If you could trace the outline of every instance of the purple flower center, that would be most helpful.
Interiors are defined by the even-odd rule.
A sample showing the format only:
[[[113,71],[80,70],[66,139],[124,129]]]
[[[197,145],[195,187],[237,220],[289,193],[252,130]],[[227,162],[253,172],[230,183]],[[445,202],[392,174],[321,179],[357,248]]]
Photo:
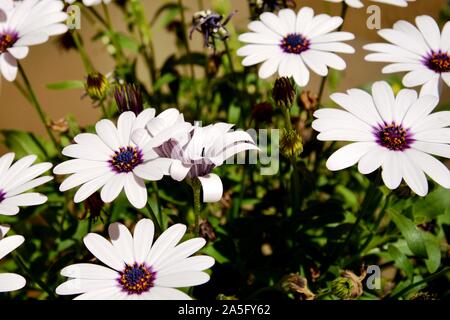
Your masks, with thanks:
[[[123,290],[130,294],[137,294],[139,295],[150,290],[154,286],[154,282],[156,274],[156,272],[153,272],[152,268],[147,266],[143,264],[134,263],[133,265],[126,265],[125,269],[120,273],[120,277],[118,279],[119,284],[122,286]]]
[[[15,32],[0,32],[0,53],[2,53],[6,52],[8,48],[11,48],[18,39],[18,34]]]
[[[109,161],[113,170],[118,173],[127,173],[132,171],[138,165],[143,163],[143,155],[141,150],[135,147],[127,146],[129,147],[121,147],[118,152],[117,150],[111,160]]]
[[[398,125],[394,123],[388,124],[381,125],[375,129],[374,135],[375,133],[377,143],[382,146],[390,150],[395,151],[403,151],[409,148],[411,144],[414,140],[411,133],[406,129],[404,129],[402,125]]]
[[[296,33],[291,33],[284,37],[280,45],[284,52],[288,53],[299,54],[309,49],[310,45],[310,41],[306,38],[300,34]]]
[[[4,192],[4,191],[0,189],[0,203],[4,202],[2,201],[5,200],[6,196],[6,192]]]
[[[424,64],[430,69],[436,72],[437,73],[443,73],[450,72],[450,55],[446,52],[439,50],[440,51],[430,53],[425,59]]]

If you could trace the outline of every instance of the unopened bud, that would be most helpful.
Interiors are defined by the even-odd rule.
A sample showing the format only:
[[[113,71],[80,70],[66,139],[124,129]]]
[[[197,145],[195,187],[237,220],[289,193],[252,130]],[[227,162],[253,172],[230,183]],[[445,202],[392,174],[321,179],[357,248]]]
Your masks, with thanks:
[[[276,80],[272,92],[272,96],[277,106],[286,108],[290,108],[294,102],[296,94],[294,86],[292,84],[290,79],[286,77],[281,77]]]

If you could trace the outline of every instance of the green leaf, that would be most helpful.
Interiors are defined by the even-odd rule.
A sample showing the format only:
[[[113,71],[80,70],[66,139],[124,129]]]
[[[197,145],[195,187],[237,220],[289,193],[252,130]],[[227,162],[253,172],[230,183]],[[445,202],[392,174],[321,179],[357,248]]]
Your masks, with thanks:
[[[238,123],[241,115],[240,112],[241,110],[238,106],[231,104],[228,111],[228,122],[233,123]]]
[[[79,80],[67,80],[69,81],[65,81],[54,83],[48,84],[47,87],[49,89],[57,90],[76,89],[80,89],[84,88],[84,82]]]
[[[412,279],[414,272],[414,268],[407,256],[396,247],[393,245],[389,245],[388,250],[389,255],[394,259],[395,263],[396,266],[402,270],[406,272],[407,276]]]
[[[180,6],[176,3],[170,2],[172,3],[167,3],[159,7],[155,13],[150,23],[152,25],[154,24],[161,14],[165,11],[167,11],[172,12],[171,16],[172,15],[178,14],[180,11]]]
[[[169,83],[177,79],[177,78],[174,74],[170,73],[166,73],[155,82],[154,87],[154,91],[159,91],[164,85]]]
[[[412,221],[403,215],[396,212],[392,208],[388,210],[389,214],[392,219],[402,234],[406,241],[410,250],[418,257],[427,258],[427,252],[425,244],[425,240],[423,236],[423,232],[420,231]]]
[[[435,190],[431,192],[424,198],[416,200],[413,207],[414,216],[417,217],[417,220],[425,220],[429,221],[435,218],[440,215],[447,213],[450,209],[450,190],[440,187]]]
[[[207,59],[205,55],[206,54],[195,52],[181,56],[176,62],[176,65],[183,65],[192,64],[204,67],[206,64]]]
[[[40,144],[36,137],[31,133],[26,132],[22,131],[10,130],[2,130],[1,132],[4,137],[4,142],[8,149],[16,154],[16,158],[20,158],[32,154],[36,155],[40,161],[44,161],[47,157],[45,149]]]
[[[424,236],[425,240],[425,244],[428,256],[428,259],[424,261],[427,267],[427,268],[430,273],[433,273],[437,271],[440,265],[441,261],[441,256],[440,245],[438,240],[436,237],[429,233],[425,233]]]
[[[138,53],[139,51],[139,44],[133,39],[122,33],[117,33],[116,36],[117,36],[117,40],[120,46],[133,52],[134,53]]]

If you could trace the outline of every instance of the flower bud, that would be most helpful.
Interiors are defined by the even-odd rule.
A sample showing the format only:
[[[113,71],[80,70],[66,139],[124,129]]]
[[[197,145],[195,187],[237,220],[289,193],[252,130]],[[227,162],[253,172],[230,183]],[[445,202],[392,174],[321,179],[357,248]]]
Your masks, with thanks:
[[[285,157],[290,158],[299,154],[303,151],[302,137],[301,136],[296,130],[292,129],[289,130],[285,129],[284,130],[281,137],[280,144],[280,148],[281,152]]]
[[[360,277],[356,276],[353,272],[349,271],[344,271],[339,278],[332,281],[331,286],[331,290],[334,295],[339,298],[346,300],[355,299],[359,297],[363,294],[363,288],[362,281],[365,277],[366,273],[364,272]]]
[[[128,111],[132,111],[137,115],[142,112],[143,108],[143,100],[141,92],[134,84],[127,84],[116,87],[114,94],[115,100],[120,113]]]
[[[263,102],[257,104],[253,106],[252,113],[252,117],[256,122],[261,123],[270,123],[272,120],[273,113],[273,109],[272,104],[271,104],[267,102]]]
[[[98,72],[94,72],[90,74],[89,74],[86,81],[85,86],[86,91],[89,96],[92,100],[96,101],[100,101],[106,98],[107,95],[110,87],[108,79],[102,74]]]
[[[295,88],[292,84],[290,79],[286,77],[281,77],[276,79],[272,92],[272,96],[277,106],[286,108],[290,108],[292,105],[296,96]]]

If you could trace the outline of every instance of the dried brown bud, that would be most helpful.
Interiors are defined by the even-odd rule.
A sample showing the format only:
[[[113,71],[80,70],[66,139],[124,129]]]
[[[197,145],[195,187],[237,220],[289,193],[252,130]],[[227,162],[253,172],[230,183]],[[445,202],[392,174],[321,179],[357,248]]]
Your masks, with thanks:
[[[312,113],[318,108],[318,96],[310,91],[302,91],[299,98],[299,104],[300,108],[309,112]]]
[[[56,131],[54,132],[64,133],[68,131],[69,130],[69,126],[68,121],[64,118],[62,118],[55,121],[52,120],[50,126],[51,130]]]
[[[290,108],[294,102],[296,94],[295,89],[291,82],[291,80],[287,77],[281,77],[276,80],[272,92],[272,96],[277,106],[286,108]]]
[[[308,282],[306,278],[302,276],[297,273],[292,273],[283,277],[280,282],[280,286],[283,291],[287,293],[293,293],[297,295],[300,300],[315,300],[315,294],[310,291],[308,287]]]
[[[84,201],[84,208],[85,208],[83,216],[79,219],[84,219],[88,217],[88,218],[94,220],[92,221],[96,221],[99,217],[101,220],[101,213],[103,209],[104,205],[104,203],[101,198],[99,192],[95,192]]]
[[[205,239],[209,242],[213,242],[217,239],[216,234],[213,227],[208,220],[203,220],[200,222],[199,229],[199,236]]]

